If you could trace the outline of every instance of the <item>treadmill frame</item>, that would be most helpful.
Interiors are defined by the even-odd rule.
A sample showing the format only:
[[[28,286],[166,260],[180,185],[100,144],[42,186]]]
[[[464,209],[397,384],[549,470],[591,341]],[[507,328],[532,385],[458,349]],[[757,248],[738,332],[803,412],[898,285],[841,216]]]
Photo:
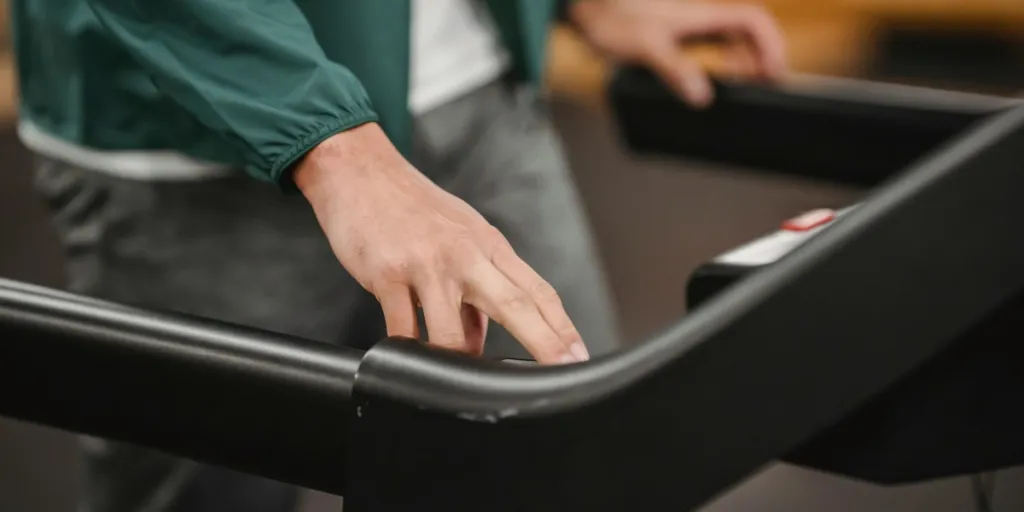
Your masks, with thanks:
[[[0,281],[0,414],[94,435],[139,442],[158,449],[344,495],[346,511],[611,511],[628,507],[691,510],[826,430],[947,349],[956,337],[1000,308],[1024,287],[1024,243],[1015,209],[1024,186],[1024,106],[994,110],[893,176],[861,203],[861,207],[781,261],[721,294],[671,328],[621,353],[566,367],[535,367],[472,359],[406,340],[386,339],[363,354],[212,322],[144,311]],[[750,97],[774,105],[781,116],[799,97],[750,85],[749,95],[720,95],[720,108],[735,114]],[[850,97],[822,92],[814,100],[848,113]]]

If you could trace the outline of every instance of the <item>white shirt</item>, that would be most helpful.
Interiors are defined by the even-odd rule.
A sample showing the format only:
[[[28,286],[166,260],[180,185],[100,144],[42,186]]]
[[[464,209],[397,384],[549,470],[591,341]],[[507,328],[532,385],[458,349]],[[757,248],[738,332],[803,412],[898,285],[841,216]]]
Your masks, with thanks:
[[[426,112],[453,100],[499,77],[507,67],[508,59],[488,11],[478,0],[412,0],[412,10],[409,108],[414,115]],[[17,128],[23,144],[35,152],[89,169],[128,179],[149,180],[196,180],[225,174],[232,170],[225,166],[203,162],[172,151],[104,151],[77,145],[52,136],[23,119]]]
[[[411,71],[409,105],[412,114],[421,114],[455,99],[499,77],[507,69],[508,59],[488,10],[479,0],[412,0],[411,54]]]

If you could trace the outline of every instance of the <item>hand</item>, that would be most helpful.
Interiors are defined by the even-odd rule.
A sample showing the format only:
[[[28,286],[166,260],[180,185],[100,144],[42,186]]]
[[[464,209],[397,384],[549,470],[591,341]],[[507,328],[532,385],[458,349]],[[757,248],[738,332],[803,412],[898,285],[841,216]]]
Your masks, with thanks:
[[[468,204],[438,187],[407,162],[392,145],[378,125],[370,123],[334,136],[310,152],[297,166],[292,178],[310,203],[340,262],[361,285],[376,296],[383,309],[389,336],[418,337],[417,305],[423,308],[430,343],[476,355],[482,354],[488,316],[503,325],[541,363],[569,363],[589,358],[579,334],[569,318],[553,288],[517,256],[505,238]]]
[[[650,67],[690,105],[701,109],[713,101],[713,88],[707,76],[698,63],[680,52],[679,44],[687,40],[708,39],[725,39],[730,46],[727,61],[733,73],[750,77],[773,79],[779,77],[786,68],[784,41],[781,31],[767,12],[759,7],[738,4],[694,2],[679,0],[577,0],[572,6],[571,17],[591,45],[609,57]]]

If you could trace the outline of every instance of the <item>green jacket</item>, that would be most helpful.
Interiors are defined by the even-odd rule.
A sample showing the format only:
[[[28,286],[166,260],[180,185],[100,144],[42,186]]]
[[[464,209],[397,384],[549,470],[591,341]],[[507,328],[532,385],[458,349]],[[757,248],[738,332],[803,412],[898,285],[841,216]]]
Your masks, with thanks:
[[[287,171],[296,160],[328,136],[370,121],[379,121],[401,151],[409,149],[412,123],[408,112],[410,0],[13,0],[11,15],[21,94],[20,116],[51,135],[87,147],[104,150],[175,150],[199,159],[242,166],[254,177],[288,186]],[[487,0],[503,41],[512,56],[514,78],[537,83],[542,77],[548,26],[556,11],[555,0]]]

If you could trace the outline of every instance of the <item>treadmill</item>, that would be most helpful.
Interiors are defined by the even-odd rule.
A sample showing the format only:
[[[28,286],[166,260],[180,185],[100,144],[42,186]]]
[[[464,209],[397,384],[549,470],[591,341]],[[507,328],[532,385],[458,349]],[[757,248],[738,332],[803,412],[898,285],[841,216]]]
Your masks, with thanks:
[[[783,460],[857,478],[892,484],[990,470],[1024,463],[1023,421],[1009,413],[1024,372],[1021,304],[1024,287],[1024,240],[1016,211],[1024,184],[1024,107],[1013,101],[851,81],[824,81],[812,87],[718,84],[718,102],[706,112],[689,111],[642,69],[622,69],[610,88],[623,136],[636,152],[673,154],[759,166],[819,179],[848,180],[872,187],[862,201],[774,260],[719,274],[718,285],[703,287],[693,311],[675,325],[627,350],[571,366],[544,367],[470,358],[409,340],[385,339],[364,352],[202,319],[144,310],[12,281],[0,280],[0,416],[160,449],[169,453],[344,496],[346,511],[561,511],[686,510],[697,508],[772,461]]]
[[[942,154],[986,123],[1022,104],[1021,100],[827,77],[799,76],[787,83],[771,88],[719,82],[715,88],[724,101],[706,113],[685,108],[648,71],[633,67],[617,74],[613,85],[616,114],[628,145],[635,152],[725,162],[753,169],[872,190],[904,178],[907,170]],[[1024,363],[1017,363],[1024,350],[1017,347],[1024,334],[1024,290],[958,336],[950,347],[920,363],[918,368],[816,438],[779,459],[798,465],[884,485],[904,484],[1006,468],[1024,463],[1024,445],[1013,435],[1024,427],[1024,421],[1016,412],[1017,390],[1024,390]],[[695,269],[686,284],[685,297],[689,310],[699,309],[725,290],[790,256],[858,209],[862,205],[831,205],[800,213],[780,223],[778,230],[729,250]],[[863,301],[872,301],[880,291],[867,286],[852,292]],[[959,243],[957,224],[949,224],[950,243]],[[913,273],[898,278],[904,286],[917,286]],[[987,231],[1000,228],[991,224],[970,226],[963,229]],[[959,288],[932,288],[936,294],[957,294]],[[965,272],[963,268],[949,267],[949,272]],[[927,255],[918,264],[931,265]],[[807,147],[804,153],[789,149]]]

